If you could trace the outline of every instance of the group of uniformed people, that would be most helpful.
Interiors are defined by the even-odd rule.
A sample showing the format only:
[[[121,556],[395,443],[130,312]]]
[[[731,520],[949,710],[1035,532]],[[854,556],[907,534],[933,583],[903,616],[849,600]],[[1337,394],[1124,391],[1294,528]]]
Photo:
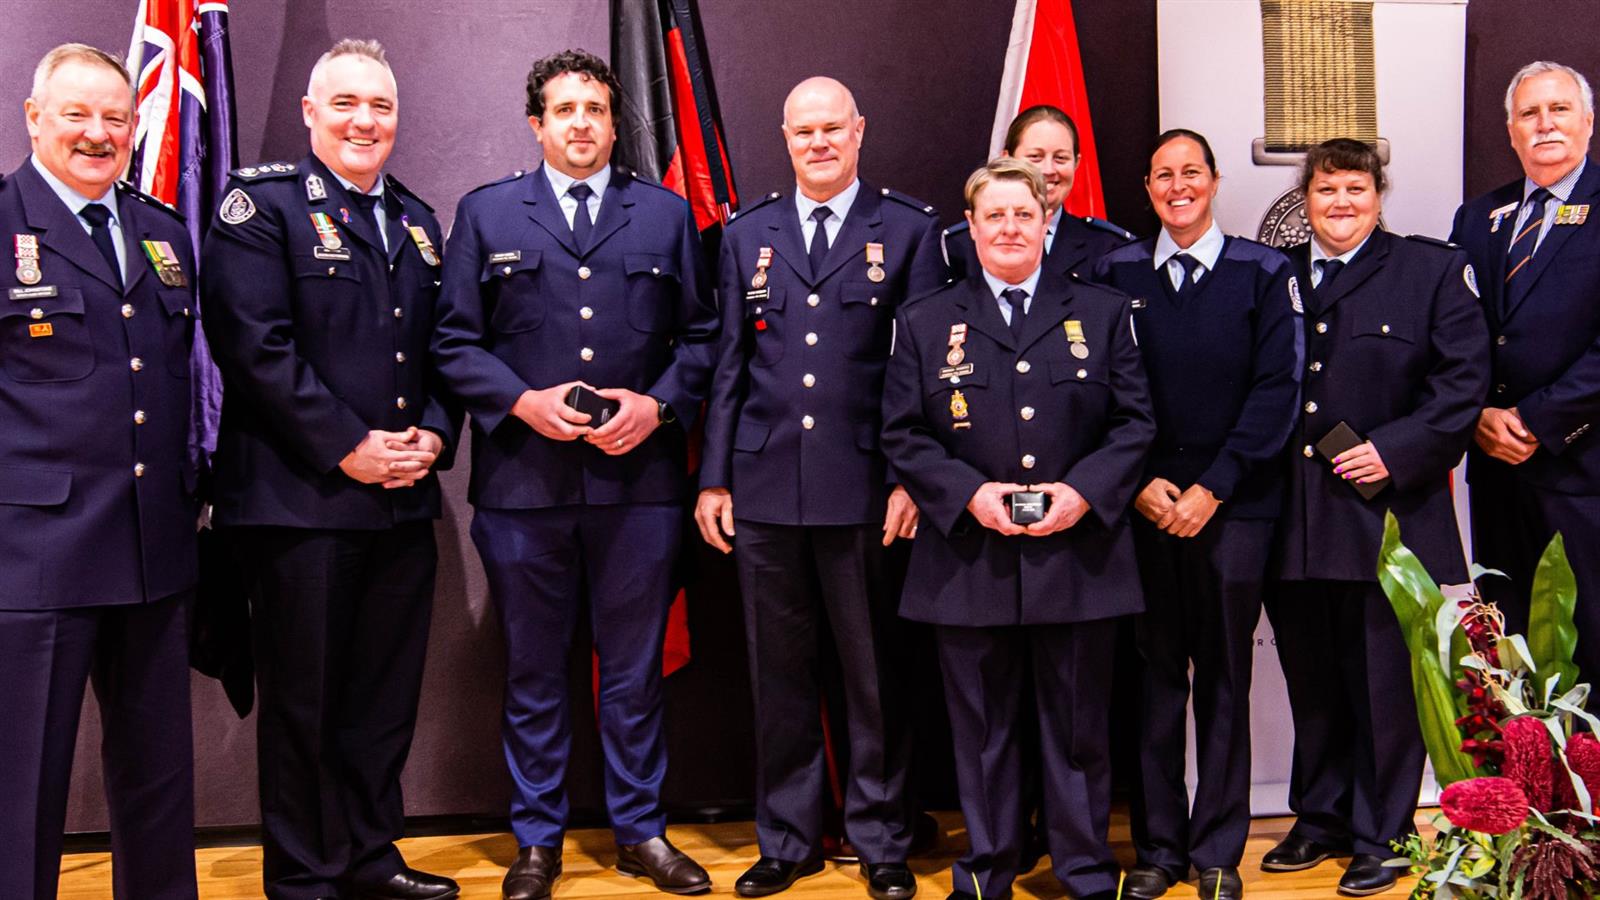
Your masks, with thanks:
[[[315,64],[302,105],[311,153],[234,171],[197,263],[180,218],[121,183],[133,134],[131,82],[115,56],[75,43],[41,60],[25,110],[34,154],[0,183],[0,231],[10,236],[17,268],[0,315],[0,403],[13,424],[0,439],[0,788],[0,896],[54,897],[78,709],[88,679],[100,702],[118,898],[196,897],[186,631],[196,585],[197,468],[186,452],[191,406],[190,345],[202,320],[227,390],[209,500],[248,585],[257,671],[264,892],[271,898],[454,898],[456,883],[405,864],[400,780],[415,723],[436,569],[437,470],[453,464],[463,410],[472,414],[471,527],[508,645],[503,735],[518,853],[502,884],[507,900],[545,900],[562,871],[570,726],[565,663],[579,613],[587,608],[596,642],[605,792],[620,870],[676,894],[708,891],[710,877],[664,837],[661,643],[681,544],[689,435],[705,416],[695,522],[704,541],[736,558],[756,711],[758,860],[734,884],[741,897],[769,896],[822,869],[826,762],[819,686],[830,637],[841,668],[849,758],[842,823],[874,900],[914,896],[904,620],[930,624],[942,670],[969,849],[953,867],[954,898],[1005,898],[1043,846],[1071,896],[1156,898],[1196,869],[1202,896],[1237,899],[1249,813],[1252,631],[1264,607],[1276,631],[1295,723],[1292,831],[1261,864],[1285,872],[1352,854],[1338,890],[1359,897],[1394,885],[1390,841],[1410,832],[1423,762],[1402,639],[1375,576],[1384,511],[1440,582],[1467,580],[1447,476],[1468,447],[1479,559],[1510,574],[1500,602],[1518,622],[1539,550],[1556,529],[1565,533],[1581,597],[1600,590],[1600,440],[1600,231],[1584,226],[1600,175],[1586,167],[1594,100],[1579,72],[1543,61],[1519,71],[1505,97],[1509,137],[1528,177],[1460,209],[1451,244],[1379,228],[1385,172],[1372,147],[1342,138],[1309,149],[1300,177],[1313,239],[1282,251],[1220,231],[1211,212],[1220,177],[1204,136],[1178,128],[1156,138],[1144,183],[1161,229],[1149,240],[1063,211],[1079,158],[1074,122],[1051,106],[1026,109],[965,189],[966,221],[940,234],[933,208],[858,177],[865,122],[846,86],[823,76],[800,82],[784,102],[782,129],[797,182],[735,215],[711,270],[684,201],[611,162],[620,85],[602,60],[579,50],[546,56],[528,73],[526,113],[544,162],[466,195],[447,241],[429,206],[385,170],[400,110],[394,77],[378,43],[342,40]],[[1123,874],[1108,849],[1110,677],[1118,625],[1132,615],[1142,662],[1132,822],[1138,865]],[[1600,671],[1600,607],[1579,601],[1580,661],[1586,677]],[[1192,801],[1184,781],[1185,709],[1193,698],[1200,777]],[[899,538],[913,542],[902,585],[884,552]]]

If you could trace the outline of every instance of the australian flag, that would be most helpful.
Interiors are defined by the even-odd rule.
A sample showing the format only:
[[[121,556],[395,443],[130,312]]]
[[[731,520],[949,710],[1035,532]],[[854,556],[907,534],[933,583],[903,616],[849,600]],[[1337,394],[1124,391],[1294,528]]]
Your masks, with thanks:
[[[226,0],[139,0],[127,62],[136,90],[137,124],[129,178],[135,187],[180,211],[186,219],[196,260],[201,240],[231,169],[237,167],[236,128]],[[222,384],[202,334],[197,328],[191,362],[195,401],[190,453],[205,468],[214,450],[221,405]]]

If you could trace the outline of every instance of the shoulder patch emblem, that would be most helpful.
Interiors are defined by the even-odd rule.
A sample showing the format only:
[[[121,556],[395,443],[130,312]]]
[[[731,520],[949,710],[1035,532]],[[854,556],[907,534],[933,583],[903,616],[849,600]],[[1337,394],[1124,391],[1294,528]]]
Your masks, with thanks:
[[[1478,288],[1473,267],[1470,263],[1464,265],[1463,272],[1463,279],[1466,285],[1473,295],[1481,299],[1481,295]]]
[[[241,189],[235,188],[224,198],[219,209],[219,217],[225,223],[231,225],[239,225],[249,220],[256,213],[257,209],[250,197]]]
[[[1288,280],[1288,286],[1292,309],[1295,314],[1304,314],[1303,305],[1297,279],[1296,277],[1291,275]]]

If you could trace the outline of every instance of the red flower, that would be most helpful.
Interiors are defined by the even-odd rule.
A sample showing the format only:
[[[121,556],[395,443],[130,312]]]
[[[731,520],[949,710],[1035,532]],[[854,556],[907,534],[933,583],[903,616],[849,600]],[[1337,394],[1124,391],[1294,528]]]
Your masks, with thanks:
[[[1600,742],[1590,733],[1578,733],[1569,738],[1566,749],[1567,759],[1570,769],[1580,777],[1590,794],[1592,803],[1600,803],[1600,797],[1595,796],[1600,787]],[[1557,770],[1554,797],[1556,808],[1569,809],[1578,809],[1580,805],[1566,772]]]
[[[1440,798],[1441,808],[1452,825],[1485,834],[1498,835],[1509,832],[1521,825],[1527,816],[1529,806],[1526,795],[1511,779],[1499,777],[1480,777],[1455,782],[1444,790]]]
[[[1501,775],[1515,783],[1522,791],[1528,804],[1542,812],[1550,811],[1556,795],[1554,750],[1549,733],[1541,720],[1529,715],[1506,721],[1502,726],[1504,746],[1504,759],[1500,769]]]

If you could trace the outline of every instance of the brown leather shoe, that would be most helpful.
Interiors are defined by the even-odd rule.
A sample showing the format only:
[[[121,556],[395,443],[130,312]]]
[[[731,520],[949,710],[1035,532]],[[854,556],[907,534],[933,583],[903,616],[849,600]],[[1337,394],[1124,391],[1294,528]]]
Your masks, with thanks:
[[[635,877],[648,877],[660,891],[677,894],[696,894],[708,891],[711,886],[709,875],[699,864],[677,849],[663,836],[658,836],[632,846],[619,844],[616,868],[621,873]]]
[[[507,871],[502,886],[503,900],[549,900],[552,887],[562,872],[561,849],[557,848],[531,846],[520,848],[517,858]]]

